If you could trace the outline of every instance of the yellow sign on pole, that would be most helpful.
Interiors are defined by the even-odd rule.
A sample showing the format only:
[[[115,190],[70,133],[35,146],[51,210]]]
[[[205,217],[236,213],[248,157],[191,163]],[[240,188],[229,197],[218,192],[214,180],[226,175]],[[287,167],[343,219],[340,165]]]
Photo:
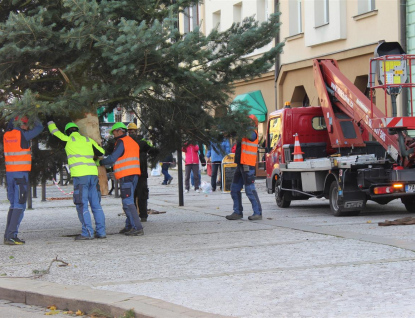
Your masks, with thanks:
[[[233,178],[237,165],[234,161],[235,154],[234,153],[230,153],[223,158],[222,163],[222,193],[229,193]]]

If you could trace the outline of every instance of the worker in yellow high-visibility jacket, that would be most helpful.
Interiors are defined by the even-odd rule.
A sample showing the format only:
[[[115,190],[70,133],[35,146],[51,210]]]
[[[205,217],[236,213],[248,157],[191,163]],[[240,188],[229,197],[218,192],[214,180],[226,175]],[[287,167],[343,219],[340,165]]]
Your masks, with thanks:
[[[65,149],[68,159],[68,163],[71,175],[73,179],[74,185],[73,201],[76,206],[78,217],[82,225],[82,233],[75,238],[76,241],[89,240],[96,238],[106,238],[105,221],[104,213],[100,203],[100,194],[98,180],[98,169],[93,157],[103,156],[105,152],[92,138],[82,136],[79,132],[79,127],[74,123],[68,123],[65,127],[65,135],[58,129],[55,123],[51,119],[48,123],[49,132],[66,143]],[[89,202],[95,221],[95,236],[88,207]]]

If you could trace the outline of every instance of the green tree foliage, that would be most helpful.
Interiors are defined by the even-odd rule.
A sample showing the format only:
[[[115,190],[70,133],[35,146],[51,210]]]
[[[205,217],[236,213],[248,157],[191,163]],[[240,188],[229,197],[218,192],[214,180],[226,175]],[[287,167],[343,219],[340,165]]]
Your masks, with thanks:
[[[177,28],[177,13],[202,1],[190,0],[35,0],[3,0],[0,4],[0,75],[1,109],[9,117],[24,113],[32,119],[41,113],[65,116],[74,119],[84,117],[85,112],[96,112],[97,107],[105,106],[108,112],[118,105],[135,112],[143,125],[148,128],[150,138],[166,151],[177,150],[185,141],[198,141],[206,143],[218,137],[219,131],[243,136],[249,123],[245,111],[233,111],[230,106],[233,82],[257,77],[271,68],[282,47],[281,43],[262,55],[253,59],[249,54],[271,42],[279,30],[279,14],[271,14],[267,22],[259,23],[252,16],[222,32],[215,30],[204,36],[198,28],[187,34],[180,34]]]

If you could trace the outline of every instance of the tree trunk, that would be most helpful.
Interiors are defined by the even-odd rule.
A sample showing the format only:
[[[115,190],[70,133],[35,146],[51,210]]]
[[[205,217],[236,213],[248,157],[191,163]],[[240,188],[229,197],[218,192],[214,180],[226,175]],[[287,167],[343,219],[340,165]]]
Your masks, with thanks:
[[[85,118],[76,121],[76,124],[79,126],[80,132],[83,135],[93,139],[101,146],[102,145],[102,141],[100,133],[99,123],[98,118],[96,114],[87,113]],[[108,181],[105,167],[101,165],[98,169],[98,173],[99,183],[102,195],[108,195]]]

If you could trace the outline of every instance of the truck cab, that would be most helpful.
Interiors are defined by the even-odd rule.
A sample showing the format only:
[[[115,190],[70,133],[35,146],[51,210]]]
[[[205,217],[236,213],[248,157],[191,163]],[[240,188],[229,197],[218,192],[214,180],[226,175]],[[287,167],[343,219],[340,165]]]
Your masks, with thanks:
[[[304,158],[317,158],[324,157],[334,152],[330,146],[330,142],[325,121],[323,115],[321,107],[312,106],[308,107],[292,108],[287,104],[285,108],[272,112],[269,116],[266,139],[266,148],[267,152],[265,156],[266,166],[266,181],[267,189],[270,194],[275,192],[275,183],[280,173],[280,165],[285,164],[292,161],[292,153],[294,152],[295,134],[298,134],[299,139]]]

